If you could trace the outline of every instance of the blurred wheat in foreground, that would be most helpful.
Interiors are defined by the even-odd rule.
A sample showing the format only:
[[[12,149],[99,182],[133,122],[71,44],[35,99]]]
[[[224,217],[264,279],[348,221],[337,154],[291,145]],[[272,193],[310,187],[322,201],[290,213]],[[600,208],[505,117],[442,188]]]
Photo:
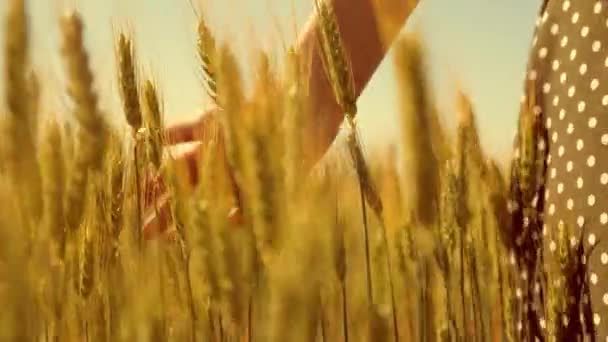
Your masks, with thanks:
[[[41,84],[29,61],[29,33],[24,0],[7,0],[4,55],[5,81],[0,167],[0,341],[527,341],[539,334],[552,341],[578,336],[561,323],[579,321],[579,309],[564,302],[554,288],[546,289],[546,330],[540,332],[517,323],[522,311],[516,300],[516,280],[522,277],[508,261],[529,254],[507,216],[507,183],[495,161],[487,159],[480,146],[471,102],[463,93],[458,97],[459,124],[455,137],[443,130],[429,90],[422,46],[415,36],[404,36],[398,41],[394,57],[401,104],[402,150],[367,156],[357,134],[352,79],[331,7],[317,0],[325,65],[338,104],[346,114],[348,134],[343,155],[331,155],[308,176],[301,172],[303,137],[301,126],[307,109],[306,74],[296,50],[289,50],[285,72],[276,71],[264,51],[256,52],[253,94],[245,94],[240,71],[230,46],[217,41],[202,17],[198,24],[199,41],[192,44],[199,56],[207,93],[221,110],[216,115],[221,128],[208,132],[194,190],[188,184],[185,166],[163,152],[162,101],[158,85],[140,71],[132,37],[120,32],[116,39],[117,77],[124,113],[108,113],[99,108],[89,58],[83,44],[83,23],[76,12],[61,18],[61,47],[70,112],[43,120],[38,96]],[[140,230],[149,175],[163,175],[168,190],[171,218],[168,237],[145,242]],[[574,250],[563,240],[564,262],[549,270],[544,277],[578,277],[582,271]],[[234,182],[238,187],[238,198],[245,224],[236,227],[225,218],[235,203]],[[110,115],[123,116],[130,129],[120,130],[106,123]],[[531,163],[523,157],[514,170],[525,175]],[[524,152],[535,146],[524,134],[520,148]],[[74,125],[62,124],[65,116],[75,117]],[[226,177],[226,167],[233,169],[233,177]]]

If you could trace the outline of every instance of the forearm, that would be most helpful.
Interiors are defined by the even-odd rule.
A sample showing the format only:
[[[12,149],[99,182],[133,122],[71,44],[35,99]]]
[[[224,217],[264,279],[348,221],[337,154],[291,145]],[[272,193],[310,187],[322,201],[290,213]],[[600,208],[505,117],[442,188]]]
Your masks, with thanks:
[[[414,8],[418,0],[329,0],[334,7],[341,35],[345,48],[347,56],[350,60],[355,86],[355,96],[359,97],[379,65],[406,19]],[[306,152],[306,166],[310,167],[322,157],[335,138],[344,115],[335,100],[330,83],[324,70],[321,55],[321,50],[317,38],[317,18],[314,14],[304,30],[298,45],[299,50],[305,61],[305,66],[309,73],[310,112],[306,115],[304,148]]]

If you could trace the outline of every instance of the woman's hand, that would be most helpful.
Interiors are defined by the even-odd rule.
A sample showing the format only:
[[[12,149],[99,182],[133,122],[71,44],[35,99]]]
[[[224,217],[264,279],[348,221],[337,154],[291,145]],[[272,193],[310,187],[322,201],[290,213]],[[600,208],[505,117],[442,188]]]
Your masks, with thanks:
[[[170,127],[164,134],[168,147],[174,148],[181,144],[194,143],[194,145],[170,156],[173,161],[176,170],[180,171],[179,175],[186,181],[182,183],[186,191],[193,191],[199,181],[199,171],[200,159],[205,153],[204,149],[210,142],[215,141],[214,146],[219,149],[216,154],[221,158],[214,162],[219,162],[221,169],[231,182],[229,191],[236,193],[236,186],[225,157],[223,132],[218,115],[220,115],[218,108],[213,108],[201,116],[198,120]],[[171,219],[170,204],[170,196],[164,180],[160,174],[155,175],[148,175],[145,186],[143,227],[145,239],[149,239],[164,233],[169,225]],[[235,206],[227,215],[227,219],[236,224],[241,223],[240,210]]]
[[[417,4],[419,0],[329,0],[333,5],[346,51],[351,63],[355,86],[355,95],[358,97],[366,86],[406,20]],[[314,13],[303,31],[297,44],[298,51],[306,70],[311,71],[308,75],[310,109],[303,118],[304,138],[302,142],[305,157],[304,167],[309,170],[325,153],[336,137],[343,118],[343,114],[335,99],[331,86],[324,69],[321,56],[322,50],[318,44],[317,29],[318,19]],[[198,181],[198,161],[209,135],[219,124],[217,109],[211,111],[195,122],[170,128],[167,133],[171,145],[179,143],[198,141],[203,143],[198,147],[177,157],[178,162],[184,165],[187,170],[190,185],[194,187]],[[144,231],[147,238],[165,230],[169,215],[167,210],[168,196],[163,185],[162,179],[158,178],[152,184],[153,190],[146,198],[147,212],[151,213],[144,218]],[[238,209],[229,218],[239,220]],[[156,206],[157,210],[150,210],[150,205]]]

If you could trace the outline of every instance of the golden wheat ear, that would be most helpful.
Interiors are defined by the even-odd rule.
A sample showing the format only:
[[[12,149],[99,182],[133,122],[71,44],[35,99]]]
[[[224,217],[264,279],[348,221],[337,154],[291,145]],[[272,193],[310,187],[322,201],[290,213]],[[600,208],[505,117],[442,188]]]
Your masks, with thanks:
[[[217,104],[218,99],[217,96],[217,55],[216,40],[203,17],[199,17],[198,30],[197,50],[202,69],[205,88],[212,101]]]
[[[41,196],[41,182],[36,150],[37,136],[37,113],[38,93],[37,84],[34,77],[28,79],[28,76],[33,76],[30,63],[28,16],[26,12],[25,0],[9,0],[7,4],[7,10],[5,19],[4,50],[4,96],[7,112],[5,133],[8,137],[3,149],[6,154],[6,167],[13,180],[12,185],[15,188],[20,211],[28,216],[19,218],[34,222],[40,218],[42,205]]]
[[[163,120],[162,108],[156,85],[152,81],[148,80],[144,83],[143,90],[143,103],[146,125],[149,139],[147,139],[148,157],[157,170],[160,169],[163,156],[163,147],[165,143]]]
[[[85,191],[90,172],[98,171],[102,168],[106,136],[105,132],[106,126],[102,115],[97,106],[97,97],[93,89],[93,74],[89,67],[89,59],[83,44],[83,24],[79,15],[75,12],[64,16],[61,20],[62,46],[61,51],[66,64],[67,78],[67,91],[74,104],[74,114],[79,126],[78,137],[79,145],[70,169],[68,180],[64,207],[67,225],[71,230],[75,230],[80,226],[84,212]]]
[[[140,105],[138,84],[135,61],[135,54],[132,40],[123,33],[120,33],[116,43],[116,50],[118,70],[118,83],[126,120],[129,125],[135,133],[142,127],[143,122]]]

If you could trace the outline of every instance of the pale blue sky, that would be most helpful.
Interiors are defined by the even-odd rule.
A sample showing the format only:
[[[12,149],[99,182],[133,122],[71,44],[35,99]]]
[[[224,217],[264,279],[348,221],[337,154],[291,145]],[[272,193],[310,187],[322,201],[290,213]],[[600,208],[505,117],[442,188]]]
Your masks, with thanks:
[[[433,87],[444,117],[449,125],[453,123],[453,99],[455,81],[459,81],[471,95],[477,111],[482,141],[489,152],[502,156],[508,152],[515,127],[526,62],[536,14],[540,0],[423,0],[404,30],[421,30],[429,51],[428,65],[432,68]],[[111,110],[119,103],[114,83],[113,31],[117,28],[128,28],[135,33],[140,60],[148,71],[159,81],[164,96],[167,121],[171,123],[192,118],[208,104],[199,81],[199,71],[195,53],[195,16],[189,0],[30,0],[34,35],[33,61],[46,80],[45,99],[50,111],[62,111],[63,100],[55,88],[61,86],[63,62],[58,58],[59,42],[57,18],[65,9],[76,6],[85,18],[87,44],[97,76],[96,87],[100,92],[103,109]],[[204,8],[214,30],[224,39],[230,39],[238,47],[244,63],[252,46],[277,47],[282,35],[290,43],[294,35],[294,24],[301,26],[311,10],[311,0],[191,0],[205,3],[199,9]],[[395,87],[391,55],[384,62],[360,99],[360,127],[367,147],[382,147],[397,141],[398,129],[397,91]],[[4,6],[0,6],[0,27],[4,28]]]

